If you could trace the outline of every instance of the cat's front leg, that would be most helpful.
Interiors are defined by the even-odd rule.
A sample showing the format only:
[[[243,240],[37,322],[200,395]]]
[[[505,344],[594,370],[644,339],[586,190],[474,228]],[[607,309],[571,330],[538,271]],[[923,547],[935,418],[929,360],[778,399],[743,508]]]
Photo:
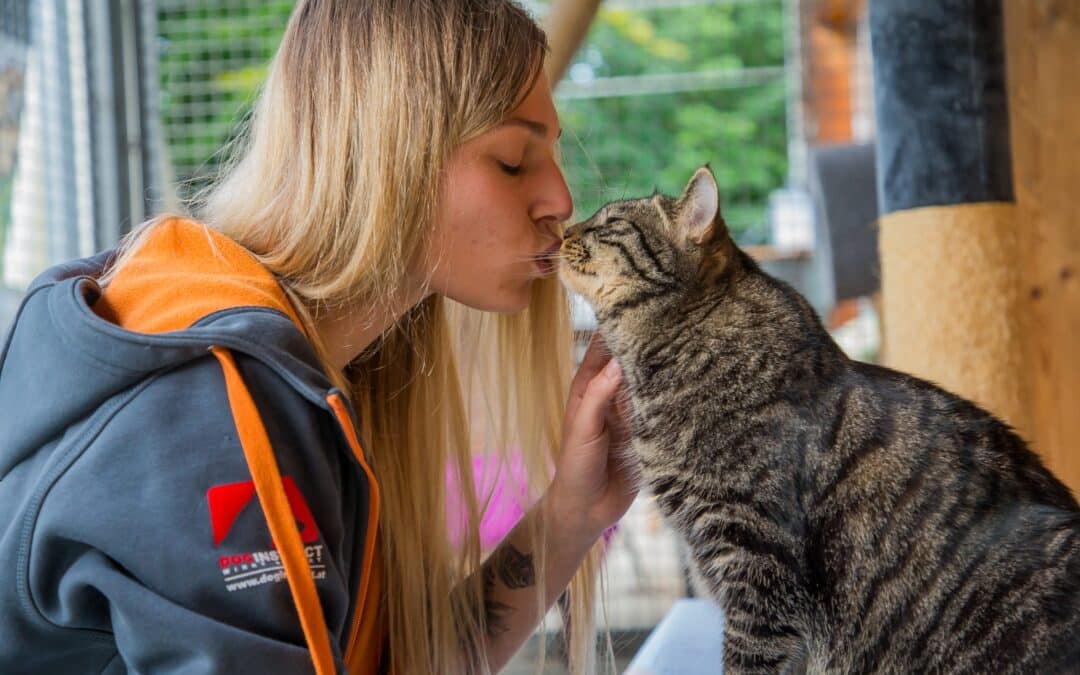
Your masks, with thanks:
[[[805,673],[805,644],[793,627],[781,624],[771,625],[749,615],[729,614],[724,637],[724,674],[737,675],[791,673]]]
[[[744,569],[742,574],[734,575],[742,578],[725,580],[722,605],[725,610],[724,671],[733,675],[764,673],[805,673],[806,642],[794,620],[790,603],[783,601],[777,591],[761,587],[762,574]],[[758,583],[748,583],[752,579]]]

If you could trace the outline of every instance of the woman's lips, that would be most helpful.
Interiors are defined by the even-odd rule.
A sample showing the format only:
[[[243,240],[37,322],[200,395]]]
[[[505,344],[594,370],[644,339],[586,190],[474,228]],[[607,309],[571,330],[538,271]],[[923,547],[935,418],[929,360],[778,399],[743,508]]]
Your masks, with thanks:
[[[557,242],[541,253],[536,261],[536,264],[542,276],[545,277],[549,276],[554,272],[556,260],[561,246],[561,242]]]

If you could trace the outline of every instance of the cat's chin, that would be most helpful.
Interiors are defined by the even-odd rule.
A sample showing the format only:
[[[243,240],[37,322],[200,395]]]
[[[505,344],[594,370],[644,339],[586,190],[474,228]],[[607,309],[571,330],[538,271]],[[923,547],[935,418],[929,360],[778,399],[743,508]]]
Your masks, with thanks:
[[[557,275],[561,283],[570,291],[579,295],[595,310],[594,298],[599,284],[591,277],[578,273],[573,270],[564,262],[559,265]]]

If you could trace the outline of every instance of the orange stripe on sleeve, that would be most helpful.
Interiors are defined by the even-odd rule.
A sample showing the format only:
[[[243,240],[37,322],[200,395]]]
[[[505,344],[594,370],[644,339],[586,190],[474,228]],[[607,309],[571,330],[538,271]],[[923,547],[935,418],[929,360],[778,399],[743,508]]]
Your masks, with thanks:
[[[331,647],[323,613],[300,534],[291,510],[273,450],[257,409],[229,351],[218,346],[211,349],[223,368],[229,401],[239,437],[271,535],[282,559],[288,583],[317,675],[333,675],[335,670]]]
[[[326,400],[332,408],[354,455],[367,476],[369,485],[369,511],[365,545],[365,558],[350,637],[345,658],[351,673],[378,673],[385,633],[380,609],[382,568],[377,536],[380,501],[378,484],[365,458],[349,413],[340,394],[331,394]]]

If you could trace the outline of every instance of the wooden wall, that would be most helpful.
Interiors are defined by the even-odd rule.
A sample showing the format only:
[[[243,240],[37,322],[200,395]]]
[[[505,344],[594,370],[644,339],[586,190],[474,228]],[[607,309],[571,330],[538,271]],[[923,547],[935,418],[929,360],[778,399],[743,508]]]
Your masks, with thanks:
[[[1030,374],[1030,429],[1020,429],[1057,475],[1080,497],[1080,76],[1080,3],[1075,0],[1004,0],[1010,122],[1017,207],[1018,251],[1028,327],[1026,363]]]

